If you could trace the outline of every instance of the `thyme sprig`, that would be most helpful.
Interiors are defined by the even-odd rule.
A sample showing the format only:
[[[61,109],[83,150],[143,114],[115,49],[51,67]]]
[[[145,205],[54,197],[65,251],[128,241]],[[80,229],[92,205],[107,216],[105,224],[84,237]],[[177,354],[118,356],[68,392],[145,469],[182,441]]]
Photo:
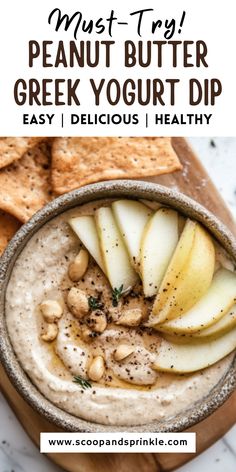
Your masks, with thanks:
[[[84,390],[88,388],[91,388],[92,386],[90,382],[78,375],[76,376],[74,376],[73,381],[74,383],[78,383]]]
[[[99,299],[92,296],[89,296],[88,299],[89,306],[92,311],[94,310],[101,309],[105,306],[104,305]]]
[[[112,291],[112,305],[115,307],[119,306],[118,305],[119,299],[121,298],[123,291],[123,284],[118,288],[114,288]]]

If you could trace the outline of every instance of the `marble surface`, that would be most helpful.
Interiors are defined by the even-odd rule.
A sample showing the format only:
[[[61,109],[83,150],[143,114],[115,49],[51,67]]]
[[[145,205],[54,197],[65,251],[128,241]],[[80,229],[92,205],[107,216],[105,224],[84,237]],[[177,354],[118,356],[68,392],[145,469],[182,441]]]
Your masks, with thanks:
[[[62,469],[56,466],[49,461],[46,456],[40,454],[26,434],[3,397],[0,393],[0,472],[46,472],[62,472]],[[236,138],[188,138],[214,182],[216,186],[225,200],[236,219]],[[208,470],[212,472],[235,472],[236,468],[236,424],[226,435],[205,452],[186,465],[178,469],[178,472],[199,472]]]

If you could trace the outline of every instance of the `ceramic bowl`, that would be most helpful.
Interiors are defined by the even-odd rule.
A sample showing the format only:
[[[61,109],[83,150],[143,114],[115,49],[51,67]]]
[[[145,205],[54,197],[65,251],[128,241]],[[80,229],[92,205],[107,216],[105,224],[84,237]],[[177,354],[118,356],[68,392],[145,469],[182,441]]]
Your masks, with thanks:
[[[63,212],[76,206],[92,201],[105,198],[141,198],[156,201],[174,208],[186,215],[195,219],[202,223],[227,251],[236,263],[236,242],[233,236],[223,224],[212,214],[203,207],[183,194],[160,185],[146,182],[126,180],[119,180],[89,185],[64,195],[54,200],[37,213],[33,217],[28,223],[22,226],[9,244],[1,259],[0,274],[0,312],[1,360],[4,367],[14,386],[26,401],[45,418],[54,424],[68,431],[96,432],[117,431],[125,430],[142,432],[181,431],[192,426],[205,418],[218,408],[226,400],[236,387],[236,356],[225,375],[217,385],[211,390],[207,396],[199,401],[192,407],[171,418],[145,425],[132,427],[115,427],[93,423],[74,416],[58,408],[45,398],[32,383],[21,367],[14,353],[7,331],[4,314],[5,292],[12,269],[18,256],[32,235],[43,225],[48,221]]]

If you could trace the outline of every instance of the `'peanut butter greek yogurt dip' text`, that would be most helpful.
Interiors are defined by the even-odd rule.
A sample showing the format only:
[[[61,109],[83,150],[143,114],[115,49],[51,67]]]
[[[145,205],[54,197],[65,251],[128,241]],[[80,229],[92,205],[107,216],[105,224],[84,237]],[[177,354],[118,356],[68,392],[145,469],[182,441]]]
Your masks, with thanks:
[[[158,288],[146,283],[153,270],[145,269],[145,252],[142,260],[134,257],[130,268],[126,270],[127,280],[122,280],[115,286],[113,280],[118,277],[120,260],[113,263],[118,267],[109,268],[105,247],[94,257],[92,245],[90,250],[79,239],[68,223],[73,218],[95,215],[98,209],[110,208],[112,201],[101,201],[84,205],[63,213],[44,225],[29,241],[15,263],[6,293],[6,317],[9,334],[15,352],[22,366],[32,381],[46,398],[62,409],[81,418],[106,425],[141,425],[173,416],[190,407],[198,400],[206,396],[225,374],[232,359],[233,347],[223,352],[222,356],[198,369],[181,370],[173,364],[173,371],[158,364],[158,354],[164,343],[176,341],[177,350],[183,347],[181,340],[186,334],[187,344],[192,349],[202,341],[197,338],[204,331],[178,325],[172,329],[172,324],[177,318],[167,317],[159,323],[156,316],[163,316],[163,310],[157,315],[153,308]],[[214,268],[211,279],[218,270],[232,278],[234,274],[232,263],[215,243]],[[175,247],[178,242],[185,223],[183,217],[171,215],[172,220],[177,219]],[[224,311],[229,318],[235,320],[234,298]],[[155,214],[156,207],[145,201],[147,221]],[[219,316],[218,331],[229,323]],[[209,322],[204,328],[209,330],[213,322]],[[210,343],[213,339],[212,335],[206,338]],[[180,323],[184,320],[184,315],[179,317]],[[174,246],[169,258],[174,256]],[[148,296],[144,294],[145,283]],[[236,322],[230,324],[232,331]],[[99,217],[94,220],[99,226]],[[104,240],[104,235],[100,236],[100,242]],[[119,225],[120,235],[124,235]],[[126,282],[132,284],[126,288]]]

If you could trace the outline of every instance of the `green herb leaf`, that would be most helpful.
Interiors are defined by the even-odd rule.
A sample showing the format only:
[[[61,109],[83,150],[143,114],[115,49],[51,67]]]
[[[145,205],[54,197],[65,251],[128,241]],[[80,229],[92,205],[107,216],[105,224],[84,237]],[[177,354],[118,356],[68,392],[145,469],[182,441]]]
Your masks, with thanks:
[[[73,382],[76,383],[78,383],[84,390],[88,388],[91,388],[92,386],[90,382],[80,376],[74,376]]]
[[[91,310],[95,310],[100,309],[104,307],[104,304],[100,301],[99,300],[99,299],[92,296],[89,296],[88,300],[89,306]]]
[[[122,295],[123,291],[123,284],[118,288],[114,288],[112,291],[112,304],[114,307],[118,306],[118,304],[119,300]]]

